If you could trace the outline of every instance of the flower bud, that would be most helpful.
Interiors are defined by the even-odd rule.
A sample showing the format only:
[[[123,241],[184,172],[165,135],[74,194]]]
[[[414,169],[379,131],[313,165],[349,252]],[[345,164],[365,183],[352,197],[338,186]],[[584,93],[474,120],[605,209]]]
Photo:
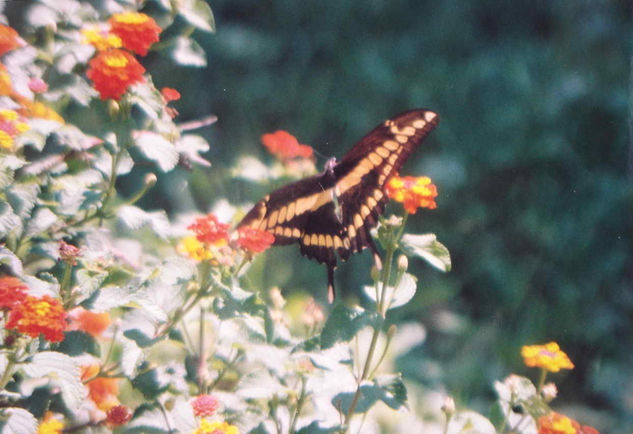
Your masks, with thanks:
[[[441,408],[442,412],[445,414],[447,418],[449,418],[454,414],[456,409],[455,407],[455,403],[453,398],[449,396],[445,396],[444,402]]]
[[[150,172],[151,173],[146,174],[144,178],[144,185],[148,188],[150,188],[156,184],[157,180],[157,178],[155,174]]]
[[[408,258],[404,255],[400,255],[397,262],[398,266],[398,270],[402,272],[406,271],[408,268]]]
[[[558,392],[555,384],[551,382],[544,384],[541,390],[541,395],[542,393],[543,398],[547,403],[551,402],[554,398],[556,398]]]

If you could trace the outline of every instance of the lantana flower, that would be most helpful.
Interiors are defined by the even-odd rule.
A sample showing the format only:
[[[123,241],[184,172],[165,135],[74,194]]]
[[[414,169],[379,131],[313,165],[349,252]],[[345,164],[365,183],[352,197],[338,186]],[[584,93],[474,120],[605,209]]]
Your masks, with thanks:
[[[23,106],[17,111],[23,116],[29,118],[34,118],[45,119],[55,121],[64,124],[65,122],[63,118],[54,110],[41,102],[37,101],[31,101],[23,97],[19,97],[18,102]]]
[[[206,260],[211,260],[214,256],[212,252],[202,243],[194,236],[187,236],[180,240],[177,247],[178,252],[189,257],[190,258],[198,262]]]
[[[107,29],[99,26],[90,26],[81,30],[84,42],[93,46],[98,51],[105,51],[114,48],[121,48],[123,45],[121,38],[117,35],[112,33]]]
[[[115,405],[107,411],[106,423],[109,427],[113,427],[125,425],[131,419],[132,415],[130,411],[126,406],[122,405]]]
[[[48,411],[47,410],[42,421],[38,427],[37,434],[61,434],[65,426],[63,422],[56,417],[52,412]]]
[[[391,199],[402,203],[407,213],[411,214],[415,214],[418,208],[424,208],[435,209],[437,206],[435,202],[437,195],[437,187],[432,183],[430,178],[425,176],[420,177],[404,176],[406,177],[394,176],[387,182],[386,186],[388,195]]]
[[[29,80],[28,85],[29,90],[32,92],[37,94],[46,92],[48,89],[48,85],[45,81],[38,77],[34,77]]]
[[[71,321],[71,329],[79,330],[91,335],[95,338],[101,336],[111,323],[111,319],[109,313],[106,312],[102,313],[98,313],[92,312],[81,307],[72,310],[69,314]]]
[[[262,144],[266,147],[269,152],[281,160],[286,161],[295,158],[311,158],[313,155],[313,151],[312,147],[303,144],[299,144],[298,139],[286,131],[282,130],[278,130],[273,133],[263,134],[261,137]]]
[[[20,41],[18,33],[12,28],[8,26],[0,24],[0,56],[20,46]]]
[[[8,109],[0,109],[0,147],[6,149],[10,149],[13,147],[14,137],[21,133],[29,130],[30,126],[24,122],[20,115],[16,111]]]
[[[162,96],[166,103],[168,103],[172,101],[176,101],[180,99],[181,95],[179,91],[175,89],[168,87],[163,87],[160,92]]]
[[[9,310],[17,304],[22,302],[27,296],[28,287],[19,279],[11,276],[2,276],[0,279],[0,310]]]
[[[106,412],[115,406],[120,404],[119,403],[117,396],[119,392],[119,380],[116,378],[101,377],[93,378],[98,374],[100,369],[98,365],[82,366],[82,373],[81,378],[85,383],[89,391],[89,397],[99,409]]]
[[[211,421],[203,418],[200,422],[199,427],[192,434],[239,434],[239,430],[236,426],[228,424],[227,422]]]
[[[558,372],[562,369],[573,369],[574,365],[566,354],[561,350],[556,342],[551,342],[543,345],[537,345],[523,346],[521,352],[525,364],[529,367],[539,367],[551,372]]]
[[[131,85],[145,81],[143,75],[145,69],[129,52],[119,49],[113,49],[107,51],[101,52],[91,59],[89,63],[89,68],[86,74],[93,82],[95,88],[100,94],[101,99],[105,100],[109,98],[117,100],[126,92]]]
[[[15,329],[19,332],[35,338],[42,334],[47,341],[54,342],[61,342],[64,338],[64,332],[67,328],[67,324],[66,320],[67,314],[60,301],[46,295],[40,298],[31,296],[27,296],[21,303],[15,305],[10,311],[8,320],[5,326],[8,329]]]
[[[149,47],[159,40],[159,36],[162,30],[152,18],[144,13],[130,12],[114,14],[108,21],[111,27],[111,32],[120,37],[123,47],[140,55],[145,56]]]
[[[562,414],[554,412],[540,417],[537,422],[538,428],[538,434],[600,434],[595,428],[588,426],[582,426],[576,421]]]
[[[197,218],[194,223],[186,228],[193,231],[198,241],[216,246],[222,246],[228,243],[229,236],[228,232],[230,225],[219,221],[215,215],[210,213],[205,216]]]
[[[13,94],[13,88],[11,78],[5,66],[0,63],[0,96],[7,96]]]
[[[211,395],[205,394],[196,397],[191,403],[195,416],[202,417],[208,417],[213,415],[218,409],[220,404],[218,399]]]
[[[238,230],[238,234],[237,245],[243,249],[250,253],[260,253],[267,249],[274,243],[275,239],[274,235],[266,231],[260,229],[249,227],[240,227]]]

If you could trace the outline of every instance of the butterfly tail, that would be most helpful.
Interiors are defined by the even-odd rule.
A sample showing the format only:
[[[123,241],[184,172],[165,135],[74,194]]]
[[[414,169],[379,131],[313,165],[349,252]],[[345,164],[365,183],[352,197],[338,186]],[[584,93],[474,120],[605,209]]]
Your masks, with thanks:
[[[334,265],[330,264],[326,264],[327,268],[328,280],[328,301],[331,305],[332,304],[335,298],[334,277]]]

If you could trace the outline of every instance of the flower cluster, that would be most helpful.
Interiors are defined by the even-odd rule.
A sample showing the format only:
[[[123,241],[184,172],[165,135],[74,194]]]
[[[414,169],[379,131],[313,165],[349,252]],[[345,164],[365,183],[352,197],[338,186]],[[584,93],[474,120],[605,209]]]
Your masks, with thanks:
[[[552,412],[539,418],[537,423],[538,427],[538,433],[541,434],[600,434],[595,428],[588,426],[582,426],[576,421],[556,412]]]
[[[415,214],[418,208],[424,208],[435,209],[437,206],[435,202],[437,195],[437,187],[432,183],[430,178],[425,176],[420,177],[404,176],[406,177],[394,176],[389,179],[386,186],[389,197],[394,200],[402,203],[407,213],[411,214]]]
[[[16,305],[22,302],[27,296],[27,287],[23,282],[16,278],[11,276],[2,276],[0,279],[0,309],[6,311],[11,310]]]
[[[151,17],[143,13],[131,12],[113,14],[108,21],[110,29],[106,30],[101,27],[87,27],[81,31],[86,42],[94,46],[98,53],[91,59],[86,75],[93,83],[95,88],[99,93],[102,100],[109,99],[119,100],[129,87],[145,80],[143,76],[145,69],[130,52],[140,55],[145,56],[150,46],[159,40],[159,36],[162,30]]]
[[[0,148],[7,149],[13,149],[14,138],[18,135],[30,129],[29,125],[25,123],[23,118],[16,111],[7,109],[0,109]]]
[[[10,51],[17,48],[21,45],[19,36],[17,32],[12,28],[8,26],[0,24],[0,56],[1,56]]]
[[[204,394],[196,397],[191,403],[195,416],[200,417],[207,417],[212,416],[216,412],[219,407],[219,403],[218,399],[211,395]]]
[[[108,312],[98,313],[92,312],[81,307],[78,307],[69,313],[71,324],[70,328],[82,331],[96,338],[101,336],[111,323],[110,315]]]
[[[558,372],[562,369],[573,369],[574,365],[569,358],[566,353],[560,350],[559,345],[555,342],[551,342],[543,345],[539,345],[523,346],[521,352],[525,365],[531,367],[539,367],[551,372]]]
[[[260,253],[267,249],[274,243],[275,239],[274,235],[266,231],[250,227],[241,227],[237,230],[238,234],[237,245],[241,248],[250,253]]]
[[[239,434],[239,430],[236,426],[228,424],[227,422],[211,421],[203,418],[200,422],[199,427],[192,433],[197,434]]]
[[[63,422],[58,419],[51,411],[46,412],[42,421],[38,427],[37,434],[61,434],[65,426]]]
[[[282,130],[279,130],[272,133],[265,134],[260,137],[263,144],[271,154],[283,161],[286,161],[295,158],[311,158],[313,155],[313,148],[307,145],[300,144],[294,136],[287,132]]]
[[[116,378],[98,377],[101,368],[97,365],[88,365],[82,367],[82,374],[81,378],[88,388],[90,400],[101,410],[106,412],[119,404],[117,396],[119,392],[119,380]]]
[[[27,295],[24,299],[14,305],[10,311],[8,320],[5,326],[8,329],[15,329],[19,332],[35,338],[42,334],[47,341],[54,342],[61,342],[64,338],[64,332],[67,327],[67,314],[60,301],[47,295],[40,298]]]

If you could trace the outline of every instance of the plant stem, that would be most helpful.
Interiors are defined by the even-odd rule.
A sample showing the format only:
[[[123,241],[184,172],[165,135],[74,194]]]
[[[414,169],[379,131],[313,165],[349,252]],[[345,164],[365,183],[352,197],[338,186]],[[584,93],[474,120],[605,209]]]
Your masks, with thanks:
[[[301,390],[300,394],[299,399],[296,406],[288,432],[289,434],[293,434],[295,431],[295,427],[299,416],[303,406],[305,402],[306,394],[306,380],[304,376],[301,376]]]

